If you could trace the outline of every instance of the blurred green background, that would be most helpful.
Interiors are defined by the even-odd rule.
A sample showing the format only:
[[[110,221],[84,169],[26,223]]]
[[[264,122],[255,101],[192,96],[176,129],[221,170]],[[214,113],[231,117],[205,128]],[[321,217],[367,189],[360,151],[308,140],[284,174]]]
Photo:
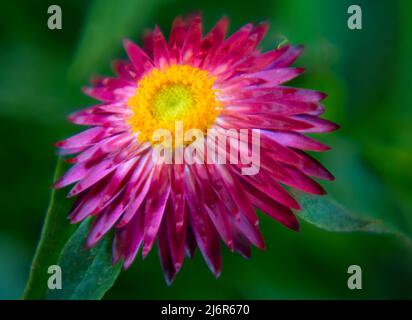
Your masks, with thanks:
[[[30,264],[38,239],[48,202],[56,158],[53,142],[81,130],[67,122],[65,116],[72,111],[94,103],[79,91],[93,74],[111,74],[109,66],[112,59],[125,56],[120,42],[126,36],[139,41],[143,31],[157,23],[166,34],[175,15],[196,11],[202,11],[207,31],[223,14],[231,18],[231,32],[247,22],[270,21],[271,28],[262,45],[265,50],[278,45],[285,37],[294,44],[303,43],[307,49],[296,65],[307,67],[307,72],[291,85],[321,90],[328,93],[326,117],[340,124],[341,130],[320,139],[330,144],[333,149],[320,157],[336,177],[336,181],[324,184],[330,194],[353,213],[377,218],[408,236],[412,237],[412,105],[411,101],[412,65],[412,1],[344,0],[338,1],[318,0],[200,1],[178,0],[159,0],[31,1],[2,1],[0,13],[0,127],[1,203],[0,244],[0,298],[19,298],[26,282]],[[365,233],[333,233],[322,230],[302,221],[301,232],[295,233],[262,216],[261,227],[267,243],[267,251],[254,250],[250,261],[223,249],[223,272],[219,279],[214,279],[197,251],[194,261],[186,261],[171,288],[165,284],[155,249],[144,262],[138,257],[131,269],[123,273],[105,297],[110,299],[207,298],[251,299],[306,298],[331,299],[335,298],[366,299],[412,298],[412,246],[397,236]],[[347,267],[353,264],[361,265],[363,272],[363,289],[352,291],[347,288]],[[359,4],[363,11],[363,30],[349,30],[347,26],[347,8],[352,4]],[[59,3],[63,12],[63,30],[47,29],[47,7]]]

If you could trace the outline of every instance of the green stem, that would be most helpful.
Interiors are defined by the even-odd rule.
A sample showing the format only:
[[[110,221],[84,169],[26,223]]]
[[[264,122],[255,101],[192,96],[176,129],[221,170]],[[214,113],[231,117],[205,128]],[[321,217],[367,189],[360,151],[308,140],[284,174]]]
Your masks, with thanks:
[[[56,264],[61,250],[63,246],[73,231],[74,227],[68,223],[66,216],[68,212],[70,202],[66,198],[63,191],[57,191],[52,189],[51,196],[40,238],[32,263],[28,280],[21,299],[43,299],[45,293],[47,288],[47,280],[49,276],[47,272],[50,265]],[[59,159],[55,170],[53,182],[60,176],[64,166],[63,161]]]

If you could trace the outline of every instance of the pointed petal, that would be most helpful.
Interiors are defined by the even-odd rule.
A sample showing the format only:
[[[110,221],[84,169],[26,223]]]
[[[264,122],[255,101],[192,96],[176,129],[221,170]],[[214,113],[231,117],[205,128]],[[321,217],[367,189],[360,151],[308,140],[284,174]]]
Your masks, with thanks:
[[[262,131],[262,136],[264,135],[270,138],[285,146],[303,150],[314,151],[326,151],[330,149],[329,147],[309,137],[307,137],[302,134],[295,132],[268,131]]]
[[[170,200],[166,209],[165,217],[166,219],[167,230],[169,247],[174,267],[177,273],[179,271],[183,263],[185,250],[187,223],[186,208],[183,200],[183,220],[180,228],[177,228],[175,220],[172,201],[170,196],[169,200]]]
[[[125,269],[129,268],[135,258],[142,243],[144,227],[143,221],[144,219],[144,212],[141,207],[130,222],[130,223],[120,229],[116,229],[116,233],[115,238],[113,244],[113,257],[114,263],[123,258],[124,262],[123,266]]]
[[[153,57],[153,53],[154,43],[153,34],[152,30],[148,29],[144,32],[143,41],[143,46],[144,50],[148,56],[152,58]]]
[[[185,251],[187,256],[191,259],[193,258],[197,247],[197,244],[192,228],[188,222],[187,227],[187,233],[185,245]],[[187,210],[189,213],[188,206],[186,206]],[[189,216],[188,212],[187,215],[188,216]]]
[[[300,209],[299,205],[294,198],[275,181],[266,170],[261,169],[261,172],[254,176],[248,175],[241,175],[240,171],[238,171],[240,178],[257,189],[264,193],[269,197],[282,204],[289,208]]]
[[[266,82],[271,86],[276,86],[283,83],[291,80],[295,78],[304,72],[304,68],[283,68],[279,69],[273,69],[261,71],[253,73],[247,73],[239,77],[245,79],[249,79],[254,81],[258,80],[262,80]]]
[[[169,51],[166,40],[165,39],[162,33],[158,27],[159,26],[156,26],[153,33],[153,49],[154,63],[158,68],[162,68],[163,67],[169,63]]]
[[[234,249],[233,244],[233,237],[229,219],[229,215],[224,205],[215,192],[211,187],[212,183],[209,178],[208,173],[205,166],[203,164],[199,165],[192,165],[190,168],[192,169],[192,173],[204,195],[204,206],[207,213],[214,225],[216,229],[220,236],[231,251]]]
[[[182,54],[182,63],[186,63],[196,55],[199,49],[202,37],[202,19],[198,14],[193,20],[188,30],[181,50]]]
[[[134,83],[127,81],[123,79],[106,77],[94,82],[94,87],[84,87],[83,90],[84,93],[93,98],[103,102],[108,102],[125,101],[131,97],[134,93],[135,89]]]
[[[207,65],[207,63],[203,60],[207,59],[208,55],[212,53],[212,50],[217,48],[221,44],[223,43],[225,36],[227,32],[229,21],[227,17],[222,17],[217,23],[209,33],[205,36],[200,45],[200,50],[198,58],[199,58],[201,64],[204,63],[203,65]]]
[[[206,263],[211,271],[217,277],[220,273],[221,263],[218,237],[214,228],[206,213],[204,212],[202,204],[202,197],[199,191],[194,178],[190,171],[186,170],[185,182],[186,190],[185,194],[189,211],[189,219],[192,231],[200,250],[201,251]]]
[[[334,180],[334,176],[315,159],[305,153],[298,150],[293,151],[300,155],[299,156],[303,160],[296,167],[305,174],[317,178],[325,180]]]
[[[130,194],[128,202],[123,204],[126,208],[126,209],[122,217],[116,227],[120,228],[129,223],[138,210],[144,205],[152,182],[153,174],[153,170],[151,166],[147,165],[144,165],[140,167],[140,169],[135,171],[135,175],[130,179],[134,182],[129,183],[128,187],[125,191]]]
[[[301,54],[303,51],[303,46],[299,46],[291,47],[293,46],[288,46],[286,51],[271,65],[271,68],[282,68],[290,66]]]
[[[174,20],[172,26],[169,39],[169,45],[171,48],[176,45],[177,47],[181,47],[182,46],[185,39],[186,31],[186,27],[184,22],[180,16],[177,16]]]
[[[246,189],[251,200],[254,206],[255,206],[274,219],[278,221],[289,228],[297,231],[299,228],[299,224],[296,218],[290,209],[285,207],[266,195],[266,194],[253,187],[247,183],[243,183],[243,185]]]
[[[142,49],[132,42],[128,40],[124,40],[124,46],[128,56],[132,63],[136,71],[136,75],[138,79],[139,78],[145,73],[149,71],[154,67],[152,62],[150,58]]]
[[[90,168],[86,176],[79,181],[71,190],[68,195],[68,197],[74,196],[85,190],[105,177],[119,166],[119,163],[116,163],[113,158],[109,158],[103,160],[95,165],[93,168]]]
[[[214,187],[218,187],[217,194],[220,195],[230,195],[230,198],[226,198],[224,203],[226,204],[229,212],[232,210],[231,214],[236,220],[236,225],[250,241],[259,248],[264,248],[265,246],[264,241],[258,226],[258,219],[248,198],[236,177],[233,176],[229,170],[225,169],[223,165],[207,165],[210,177],[213,177],[213,183]],[[222,189],[228,190],[222,193]]]
[[[240,128],[249,129],[254,129],[261,128],[259,129],[282,130],[297,130],[301,131],[306,130],[310,130],[314,125],[305,121],[301,121],[301,119],[294,119],[293,117],[281,116],[283,115],[267,114],[263,115],[253,114],[248,115],[232,114],[231,115],[223,114],[215,121],[218,125],[226,129]]]
[[[166,223],[164,219],[160,227],[158,239],[158,247],[159,257],[165,278],[167,284],[170,286],[174,279],[176,275],[177,271],[173,262],[171,253],[169,248],[168,237],[167,226],[166,228]]]
[[[136,72],[134,68],[129,62],[120,60],[116,60],[112,62],[112,67],[114,71],[120,78],[125,80],[129,82],[134,82],[137,80],[136,76]]]
[[[59,189],[69,185],[80,180],[86,176],[88,172],[89,169],[87,167],[85,163],[78,163],[73,166],[61,177],[54,183],[53,187],[57,189]]]
[[[146,199],[144,226],[144,234],[142,254],[144,258],[151,249],[156,238],[163,216],[170,192],[170,182],[168,178],[168,168],[163,165],[155,166],[154,176],[151,184],[152,184]]]
[[[99,140],[107,136],[108,132],[105,128],[99,127],[93,127],[71,137],[65,140],[60,141],[56,143],[56,146],[60,148],[80,148],[89,146],[95,143]]]
[[[94,222],[86,241],[86,244],[89,248],[95,245],[114,225],[121,215],[122,211],[120,206],[118,206],[123,197],[119,196],[101,213],[97,216]]]
[[[302,121],[312,126],[310,128],[305,129],[301,129],[297,130],[300,132],[309,133],[314,133],[331,132],[336,130],[339,129],[339,125],[336,124],[330,121],[310,115],[297,115],[292,117],[298,121]]]

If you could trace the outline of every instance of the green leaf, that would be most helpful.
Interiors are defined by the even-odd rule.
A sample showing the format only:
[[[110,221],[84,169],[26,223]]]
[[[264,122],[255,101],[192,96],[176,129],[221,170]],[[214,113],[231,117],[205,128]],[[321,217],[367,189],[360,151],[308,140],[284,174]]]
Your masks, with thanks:
[[[400,195],[386,183],[379,174],[373,170],[373,165],[381,161],[387,161],[387,159],[376,159],[370,163],[366,162],[361,152],[362,147],[346,137],[335,135],[327,144],[334,148],[330,152],[323,154],[322,163],[334,173],[336,180],[332,182],[325,182],[328,192],[340,203],[344,204],[347,210],[361,216],[366,216],[372,219],[378,219],[384,222],[385,226],[389,226],[393,229],[412,237],[412,221],[410,217],[410,211],[402,202]],[[370,150],[363,150],[363,153],[370,153]]]
[[[62,272],[62,289],[47,290],[46,299],[67,300],[88,300],[101,299],[107,291],[113,285],[119,274],[121,269],[121,263],[112,266],[111,251],[111,239],[107,236],[94,247],[90,249],[85,248],[84,244],[89,230],[90,218],[82,223],[66,244],[57,263],[61,268]]]
[[[47,272],[50,265],[54,265],[57,261],[62,248],[72,232],[74,228],[67,220],[66,218],[71,202],[66,198],[65,191],[59,191],[52,189],[51,196],[40,238],[32,263],[28,280],[23,295],[23,299],[42,299],[47,288],[47,280],[50,275]],[[59,177],[64,170],[64,162],[59,158],[56,168],[53,180],[54,182]]]
[[[341,232],[347,232],[360,231],[378,233],[385,233],[394,234],[410,242],[412,241],[408,236],[391,226],[385,224],[382,220],[356,215],[350,212],[345,208],[329,196],[324,196],[320,197],[294,191],[293,193],[301,205],[302,209],[298,214],[302,219],[318,227],[328,231]]]

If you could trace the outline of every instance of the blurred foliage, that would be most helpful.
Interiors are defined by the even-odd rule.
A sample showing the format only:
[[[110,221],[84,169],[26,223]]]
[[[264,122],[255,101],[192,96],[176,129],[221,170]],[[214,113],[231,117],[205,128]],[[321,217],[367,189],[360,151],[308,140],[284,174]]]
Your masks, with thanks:
[[[326,117],[340,123],[341,131],[319,138],[332,146],[332,151],[318,156],[336,176],[336,181],[323,184],[329,192],[346,209],[369,218],[382,220],[411,238],[412,234],[412,143],[412,115],[410,85],[412,81],[411,1],[356,0],[363,10],[363,30],[352,31],[347,28],[347,9],[354,1],[261,0],[252,2],[235,0],[205,1],[179,0],[150,0],[40,1],[16,0],[3,2],[0,9],[0,122],[2,182],[0,188],[2,207],[2,222],[0,226],[0,298],[18,298],[22,292],[37,243],[48,202],[56,158],[53,142],[80,130],[66,121],[65,116],[70,112],[94,103],[78,90],[94,73],[110,74],[110,60],[125,56],[120,45],[125,36],[139,41],[145,29],[157,23],[166,34],[175,15],[198,11],[203,13],[206,31],[224,14],[231,19],[231,31],[250,21],[270,21],[271,28],[263,43],[266,50],[275,46],[286,37],[292,43],[303,43],[307,49],[297,64],[307,68],[306,74],[291,85],[317,89],[328,93]],[[215,281],[197,252],[193,261],[187,261],[171,288],[165,284],[155,249],[143,263],[138,258],[130,270],[121,273],[119,280],[106,295],[107,299],[206,298],[351,298],[412,298],[412,249],[401,238],[385,234],[335,233],[322,230],[303,221],[300,233],[295,233],[262,215],[261,225],[267,246],[267,251],[254,250],[250,261],[224,250],[222,275]],[[347,290],[347,267],[354,263],[363,268],[363,291]],[[47,6],[58,3],[63,9],[63,29],[52,31],[47,28]]]

